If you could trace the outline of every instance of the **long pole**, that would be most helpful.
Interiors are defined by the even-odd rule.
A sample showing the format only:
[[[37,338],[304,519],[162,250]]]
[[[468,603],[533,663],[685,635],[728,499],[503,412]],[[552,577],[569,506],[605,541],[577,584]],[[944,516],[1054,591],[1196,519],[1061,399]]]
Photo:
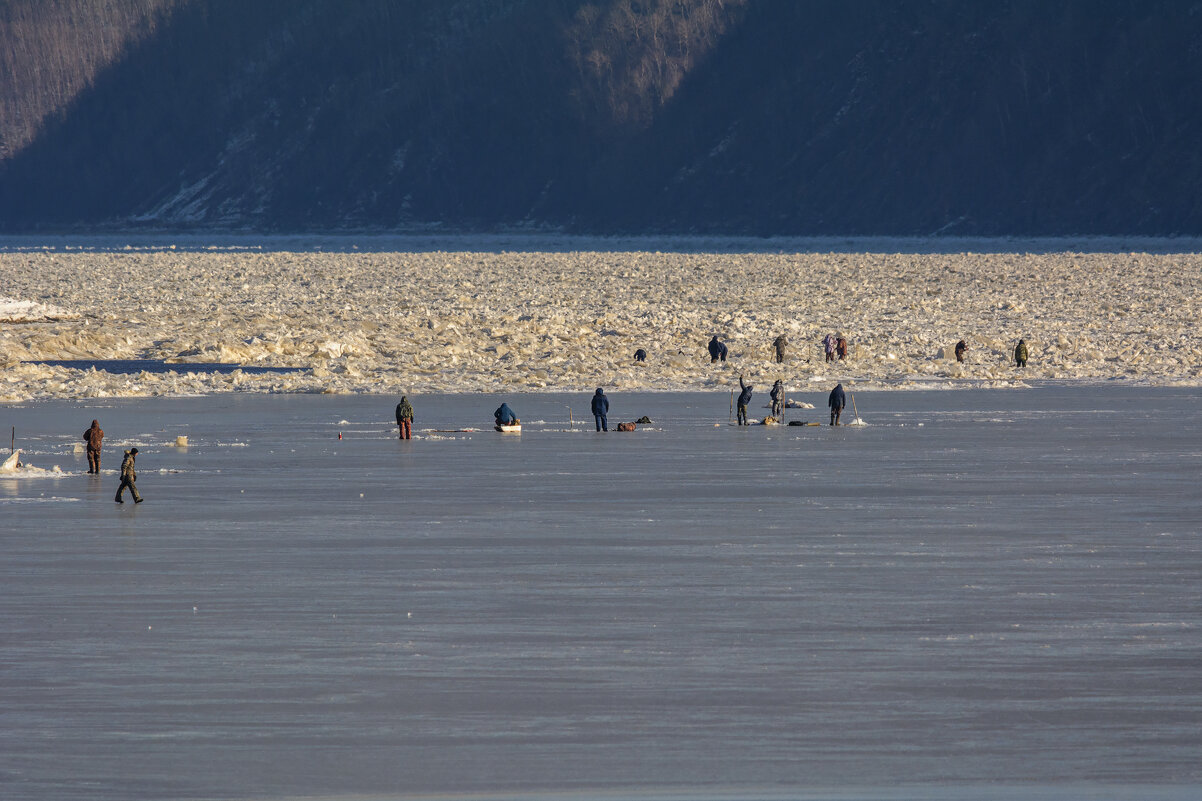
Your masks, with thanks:
[[[730,398],[730,409],[728,415],[728,423],[733,419],[733,390],[732,388]]]
[[[570,406],[568,406],[569,414],[570,429],[574,431],[574,419],[573,421],[572,411]]]
[[[12,437],[10,445],[10,454],[15,452],[15,425],[12,428]]]
[[[855,419],[858,419],[858,411],[855,404],[854,397],[854,393],[851,394],[851,398],[853,405],[853,411],[855,415]]]

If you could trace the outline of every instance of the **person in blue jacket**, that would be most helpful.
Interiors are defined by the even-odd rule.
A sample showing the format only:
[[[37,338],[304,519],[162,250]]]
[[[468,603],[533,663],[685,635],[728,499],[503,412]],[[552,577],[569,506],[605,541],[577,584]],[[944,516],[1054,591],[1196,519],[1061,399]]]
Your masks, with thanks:
[[[597,388],[595,393],[591,401],[591,410],[595,417],[597,432],[608,431],[607,424],[607,415],[609,407],[609,403],[608,399],[605,395],[602,388]]]
[[[834,426],[839,424],[842,409],[846,406],[846,399],[844,390],[841,384],[838,384],[831,392],[828,399],[828,405],[830,409],[831,416],[830,425]]]
[[[512,425],[516,423],[518,419],[506,402],[502,404],[494,413],[495,420],[498,425]]]
[[[718,336],[714,335],[708,344],[708,351],[711,357],[711,364],[720,360],[724,362],[727,360],[728,350],[726,345],[718,340]]]
[[[737,407],[738,425],[744,426],[748,425],[747,418],[747,406],[751,399],[752,395],[752,386],[744,383],[744,378],[740,374],[739,383],[742,391],[737,400]]]

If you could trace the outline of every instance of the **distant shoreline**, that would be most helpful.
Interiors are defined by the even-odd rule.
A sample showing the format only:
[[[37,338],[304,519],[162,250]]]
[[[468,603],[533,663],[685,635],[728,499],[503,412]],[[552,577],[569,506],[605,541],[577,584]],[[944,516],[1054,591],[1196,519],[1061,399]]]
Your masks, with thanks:
[[[975,237],[834,236],[774,237],[687,235],[592,235],[545,232],[478,233],[400,232],[365,231],[361,232],[264,233],[225,231],[129,231],[40,234],[0,234],[0,253],[37,252],[128,252],[174,250],[186,252],[399,252],[590,252],[749,253],[889,253],[914,254],[997,253],[1138,253],[1161,254],[1202,253],[1202,236],[1169,237],[1098,235]]]

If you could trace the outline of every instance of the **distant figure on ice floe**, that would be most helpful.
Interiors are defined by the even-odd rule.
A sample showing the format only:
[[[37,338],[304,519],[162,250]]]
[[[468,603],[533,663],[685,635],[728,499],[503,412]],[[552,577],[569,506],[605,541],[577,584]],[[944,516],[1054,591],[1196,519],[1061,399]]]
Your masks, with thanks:
[[[122,496],[125,489],[129,489],[136,504],[141,503],[143,499],[135,486],[136,478],[135,458],[139,450],[135,447],[125,452],[121,467],[121,482],[115,497],[115,503],[124,503]]]
[[[88,474],[99,474],[100,470],[102,441],[105,433],[99,426],[98,421],[94,419],[90,428],[83,433],[83,440],[86,444],[86,451],[89,467]]]
[[[841,384],[838,384],[831,392],[828,399],[828,404],[831,416],[830,421],[830,425],[834,426],[839,425],[839,421],[842,411],[846,404],[846,398],[844,390]]]
[[[954,350],[955,358],[957,362],[963,363],[967,348],[966,341],[962,339],[956,343]]]
[[[785,392],[782,380],[778,379],[775,382],[770,392],[770,396],[772,404],[771,409],[772,416],[780,419],[783,417]]]
[[[737,424],[741,426],[748,426],[747,415],[747,406],[751,399],[753,387],[744,383],[744,377],[740,375],[739,380],[741,392],[737,400]]]
[[[518,422],[518,419],[511,409],[506,403],[502,403],[500,407],[494,412],[494,417],[497,425],[512,425]]]
[[[643,348],[639,348],[634,354],[634,358],[636,362],[645,362],[647,357],[647,352]]]
[[[848,344],[846,339],[841,335],[836,338],[835,349],[838,359],[843,360],[846,358],[848,350]]]
[[[396,419],[399,429],[399,439],[406,440],[411,439],[411,427],[414,416],[414,411],[406,396],[402,397],[396,408]]]
[[[717,335],[714,335],[708,344],[708,351],[711,357],[711,364],[720,360],[724,362],[727,360],[728,350],[726,345],[720,342]]]
[[[605,395],[602,388],[597,388],[595,393],[591,400],[591,410],[594,415],[596,424],[596,430],[599,432],[603,431],[608,432],[607,421],[607,415],[609,408],[609,403],[608,399]]]
[[[835,359],[835,338],[829,333],[823,338],[822,343],[824,350],[826,362],[833,362]]]
[[[1014,352],[1015,365],[1018,367],[1025,367],[1028,359],[1028,349],[1024,340],[1020,338]]]
[[[785,359],[788,342],[786,334],[780,334],[773,342],[773,346],[775,350],[776,363],[783,363]]]

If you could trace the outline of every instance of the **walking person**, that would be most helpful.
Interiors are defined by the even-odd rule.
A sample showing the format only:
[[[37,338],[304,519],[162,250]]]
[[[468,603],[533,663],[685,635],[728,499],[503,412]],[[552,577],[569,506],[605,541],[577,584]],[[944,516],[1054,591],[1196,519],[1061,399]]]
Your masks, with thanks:
[[[955,358],[957,362],[963,363],[967,348],[966,341],[962,339],[956,343],[954,350]]]
[[[1020,338],[1014,352],[1015,366],[1025,368],[1028,358],[1028,348],[1024,340]]]
[[[708,351],[711,357],[711,364],[720,360],[724,362],[727,360],[728,350],[725,344],[720,342],[717,335],[714,335],[708,344]]]
[[[772,414],[778,421],[783,418],[784,398],[785,393],[782,380],[778,379],[774,384],[770,392]]]
[[[135,458],[139,451],[135,447],[125,452],[121,467],[121,481],[115,497],[115,503],[124,503],[122,496],[125,489],[129,489],[135,504],[139,504],[144,500],[140,495],[135,485],[136,475]]]
[[[846,398],[844,390],[841,384],[838,384],[831,392],[828,399],[828,404],[831,416],[830,421],[830,425],[835,426],[840,425],[839,421],[842,411],[846,404]]]
[[[744,383],[744,379],[741,374],[739,378],[741,392],[737,400],[737,413],[738,425],[743,426],[748,425],[747,416],[747,406],[751,399],[752,395],[752,386]]]
[[[833,362],[835,359],[835,338],[829,333],[827,333],[822,341],[826,362]]]
[[[101,450],[104,433],[99,426],[98,421],[94,419],[90,428],[83,433],[83,440],[86,444],[86,451],[89,467],[88,474],[99,474],[101,461]]]
[[[841,335],[836,338],[835,350],[839,360],[843,360],[846,358],[848,350],[848,344],[846,339]]]
[[[591,410],[595,418],[597,432],[608,431],[607,422],[607,415],[609,407],[609,402],[603,391],[599,386],[591,400]]]
[[[411,427],[414,416],[414,411],[412,406],[408,401],[406,395],[402,397],[396,408],[396,419],[399,429],[399,439],[403,440],[407,440],[411,439]]]
[[[785,359],[788,342],[786,334],[780,334],[773,342],[773,346],[775,350],[776,363],[783,363]]]

